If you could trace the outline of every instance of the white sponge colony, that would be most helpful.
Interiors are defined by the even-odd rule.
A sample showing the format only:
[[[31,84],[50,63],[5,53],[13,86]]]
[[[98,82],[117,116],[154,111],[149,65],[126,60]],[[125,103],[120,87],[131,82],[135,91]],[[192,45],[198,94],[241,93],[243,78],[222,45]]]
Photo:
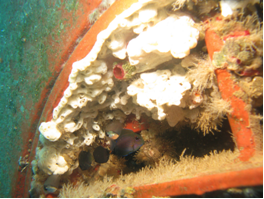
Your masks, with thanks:
[[[37,155],[39,156],[38,167],[44,171],[46,173],[50,175],[52,174],[56,175],[57,173],[58,175],[63,174],[67,171],[68,171],[69,167],[63,156],[59,155],[54,147],[43,147],[39,152]]]
[[[101,31],[97,36],[97,40],[92,49],[85,58],[74,63],[68,80],[70,85],[65,91],[58,105],[53,111],[53,119],[42,123],[39,128],[40,133],[45,137],[46,141],[41,143],[36,157],[39,168],[48,174],[61,174],[72,170],[69,157],[65,158],[59,153],[66,148],[68,151],[80,149],[83,145],[90,146],[99,139],[105,139],[104,125],[106,120],[116,120],[123,124],[129,114],[134,114],[139,120],[143,112],[157,121],[167,119],[169,125],[174,126],[185,118],[190,118],[190,111],[195,111],[198,116],[198,109],[189,110],[188,97],[191,84],[185,79],[185,71],[179,73],[179,70],[185,70],[180,66],[174,67],[175,63],[164,68],[162,64],[170,60],[175,61],[188,55],[197,44],[199,32],[194,26],[194,22],[189,16],[169,10],[167,5],[171,4],[173,0],[162,1],[154,0],[140,0],[128,9],[116,17],[105,30]],[[114,78],[113,63],[117,62],[123,67],[122,63],[126,62],[126,71],[135,79],[132,83],[128,81],[120,81]],[[155,67],[159,66],[159,70]]]
[[[161,120],[165,119],[166,115],[164,112],[164,105],[170,106],[174,105],[179,106],[181,105],[181,100],[184,96],[185,92],[191,88],[191,84],[184,78],[186,77],[176,74],[172,75],[171,70],[159,70],[149,73],[141,73],[140,78],[132,82],[132,83],[127,89],[127,93],[131,96],[133,96],[134,101],[139,105],[147,108],[152,114],[153,119],[157,120]]]
[[[51,121],[49,122],[45,122],[41,123],[40,128],[39,126],[39,130],[45,138],[51,141],[56,141],[60,138],[61,134],[61,133],[58,129],[56,125],[58,125],[55,122]]]
[[[186,56],[190,53],[190,49],[196,47],[199,35],[199,31],[193,27],[194,21],[190,17],[186,16],[171,15],[165,19],[159,22],[152,27],[150,27],[145,31],[141,33],[135,38],[129,41],[127,48],[127,52],[130,64],[133,65],[139,65],[142,67],[136,67],[139,69],[135,72],[142,72],[154,68],[158,65],[173,58],[182,58]]]

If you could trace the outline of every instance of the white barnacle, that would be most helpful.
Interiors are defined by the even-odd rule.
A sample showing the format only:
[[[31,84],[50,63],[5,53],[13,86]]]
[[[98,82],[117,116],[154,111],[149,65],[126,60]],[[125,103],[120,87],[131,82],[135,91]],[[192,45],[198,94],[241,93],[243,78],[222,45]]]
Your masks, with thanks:
[[[92,128],[96,131],[99,131],[100,130],[100,126],[97,124],[93,124]]]

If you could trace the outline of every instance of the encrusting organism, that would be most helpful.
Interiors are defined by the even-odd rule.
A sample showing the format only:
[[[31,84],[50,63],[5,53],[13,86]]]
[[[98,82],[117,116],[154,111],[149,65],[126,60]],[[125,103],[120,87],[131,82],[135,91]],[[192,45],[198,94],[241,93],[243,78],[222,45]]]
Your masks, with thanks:
[[[184,67],[188,67],[187,78],[191,83],[192,81],[192,92],[197,93],[202,93],[206,90],[204,89],[212,88],[216,83],[215,68],[211,63],[211,62],[208,57],[200,57],[192,55],[191,55],[182,60],[182,64]],[[188,60],[190,60],[188,64],[187,65]]]
[[[146,165],[155,165],[155,161],[156,162],[162,157],[162,153],[159,151],[162,147],[156,142],[157,138],[156,136],[156,132],[152,130],[143,130],[141,133],[142,136],[144,140],[145,144],[139,149],[134,158],[137,163],[142,163],[142,162]]]
[[[101,14],[98,8],[96,8],[96,10],[95,8],[89,16],[89,20],[90,24],[94,24],[101,15]]]
[[[218,130],[218,126],[221,126],[223,120],[226,116],[232,112],[232,110],[229,102],[222,99],[218,90],[217,86],[213,86],[213,90],[210,95],[201,107],[203,109],[198,117],[197,122],[197,126],[196,128],[201,130],[204,134],[205,135],[214,130]]]
[[[61,176],[59,175],[52,175],[48,177],[44,184],[44,189],[46,193],[58,194],[59,193],[58,189],[61,188],[60,185]]]
[[[213,64],[218,68],[227,68],[235,73],[240,76],[249,76],[260,75],[262,70],[261,68],[262,64],[263,48],[263,32],[262,25],[259,21],[256,13],[248,16],[239,15],[239,17],[233,16],[226,17],[225,19],[213,21],[216,28],[216,32],[225,42],[222,48],[219,52],[215,52],[213,58]],[[235,29],[232,27],[236,27]]]
[[[90,24],[94,24],[105,11],[116,1],[114,0],[102,0],[100,6],[99,4],[98,8],[94,9],[92,12],[89,16],[89,20]]]
[[[135,66],[132,66],[128,63],[130,62],[120,63],[116,63],[115,61],[113,68],[113,73],[116,79],[121,80],[127,80],[131,78],[132,76],[132,74],[135,70],[136,69]]]

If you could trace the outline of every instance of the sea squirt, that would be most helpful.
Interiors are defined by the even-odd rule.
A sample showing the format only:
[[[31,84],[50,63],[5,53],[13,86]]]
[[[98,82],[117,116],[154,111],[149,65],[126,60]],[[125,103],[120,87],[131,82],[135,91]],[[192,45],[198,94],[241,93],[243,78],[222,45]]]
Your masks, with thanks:
[[[91,166],[93,159],[93,157],[90,151],[81,151],[79,155],[79,166],[81,169],[81,170],[85,171],[83,170],[88,170]]]
[[[97,163],[106,163],[108,160],[109,159],[110,151],[103,147],[101,146],[99,146],[96,148],[95,149],[93,153],[94,159]]]

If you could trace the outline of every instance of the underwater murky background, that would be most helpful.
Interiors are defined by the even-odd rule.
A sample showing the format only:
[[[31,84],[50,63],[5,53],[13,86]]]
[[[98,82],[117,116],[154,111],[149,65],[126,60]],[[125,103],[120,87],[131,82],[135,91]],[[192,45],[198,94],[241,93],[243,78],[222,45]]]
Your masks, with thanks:
[[[28,140],[28,134],[22,135],[21,132],[27,132],[32,118],[30,114],[33,110],[40,97],[40,93],[51,74],[48,65],[48,58],[46,53],[48,46],[48,38],[55,38],[59,41],[60,35],[64,33],[64,29],[67,24],[67,19],[61,17],[61,7],[65,8],[71,15],[74,19],[74,12],[78,6],[77,0],[69,0],[62,2],[59,0],[18,0],[14,1],[4,0],[0,0],[0,66],[1,70],[0,77],[0,107],[1,117],[0,124],[1,128],[0,139],[0,197],[11,197],[12,191],[18,170],[18,160],[23,146]],[[54,32],[55,27],[60,27],[55,30]]]

